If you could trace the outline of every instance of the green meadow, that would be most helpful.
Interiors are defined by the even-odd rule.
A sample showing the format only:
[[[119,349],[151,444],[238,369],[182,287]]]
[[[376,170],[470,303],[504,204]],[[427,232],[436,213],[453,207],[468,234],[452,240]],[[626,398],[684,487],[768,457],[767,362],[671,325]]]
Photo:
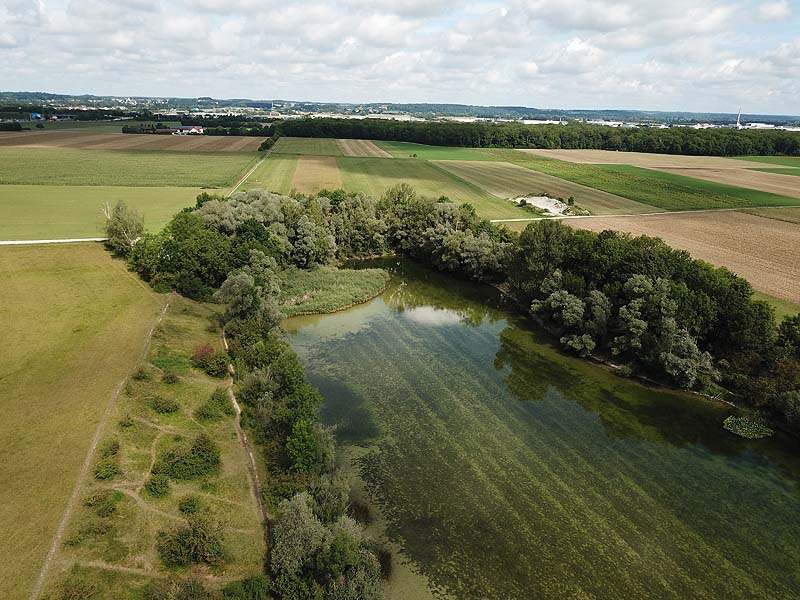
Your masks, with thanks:
[[[417,158],[421,160],[467,160],[471,161],[486,160],[494,160],[478,149],[468,148],[434,146],[405,142],[377,141],[376,145],[382,149],[390,153],[394,158]]]
[[[343,154],[338,144],[336,139],[326,138],[298,138],[282,137],[276,142],[271,151],[272,154],[306,155],[323,156],[342,156]]]

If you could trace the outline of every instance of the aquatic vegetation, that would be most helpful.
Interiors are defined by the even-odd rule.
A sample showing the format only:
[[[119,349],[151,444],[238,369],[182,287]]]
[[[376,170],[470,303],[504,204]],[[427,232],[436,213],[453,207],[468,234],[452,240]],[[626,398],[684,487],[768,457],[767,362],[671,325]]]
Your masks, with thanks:
[[[747,417],[728,416],[723,422],[723,427],[727,430],[742,437],[750,439],[760,439],[774,435],[774,431],[766,425],[763,421]]]

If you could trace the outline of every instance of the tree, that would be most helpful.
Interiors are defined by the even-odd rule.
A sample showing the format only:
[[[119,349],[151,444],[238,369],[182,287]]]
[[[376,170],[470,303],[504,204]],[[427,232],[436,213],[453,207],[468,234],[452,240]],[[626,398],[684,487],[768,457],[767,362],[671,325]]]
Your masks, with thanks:
[[[144,234],[144,219],[139,213],[128,208],[124,201],[118,201],[113,210],[107,202],[103,207],[102,212],[105,222],[104,230],[107,238],[106,245],[113,251],[122,256],[128,257],[136,243]]]
[[[277,514],[273,522],[272,533],[271,570],[276,575],[294,575],[300,573],[316,554],[325,544],[328,538],[328,532],[313,512],[313,500],[304,492],[280,503]]]

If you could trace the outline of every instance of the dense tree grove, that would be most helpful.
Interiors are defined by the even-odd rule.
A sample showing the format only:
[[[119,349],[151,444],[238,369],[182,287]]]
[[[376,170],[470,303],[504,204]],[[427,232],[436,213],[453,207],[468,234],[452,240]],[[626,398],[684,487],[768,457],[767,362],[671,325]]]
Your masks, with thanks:
[[[518,123],[500,123],[478,122],[473,123],[320,118],[288,120],[273,124],[273,131],[279,135],[299,137],[342,138],[402,141],[441,146],[570,149],[595,149],[694,155],[736,156],[745,155],[800,155],[800,133],[780,130],[768,131],[723,129],[694,129],[686,127],[658,128],[622,128],[574,123],[562,125],[526,125]]]

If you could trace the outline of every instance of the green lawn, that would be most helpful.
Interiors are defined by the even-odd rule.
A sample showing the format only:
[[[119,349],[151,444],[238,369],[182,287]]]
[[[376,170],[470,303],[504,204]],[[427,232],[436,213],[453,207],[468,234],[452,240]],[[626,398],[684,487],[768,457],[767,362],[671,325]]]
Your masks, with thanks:
[[[775,297],[755,290],[753,295],[755,299],[766,301],[775,309],[776,319],[778,323],[784,318],[788,316],[792,316],[800,314],[800,305],[790,302],[790,301]]]
[[[741,160],[759,162],[774,165],[779,165],[789,167],[800,167],[800,156],[742,156],[740,157],[732,157]]]
[[[479,149],[472,148],[450,147],[432,146],[407,142],[374,141],[377,146],[391,154],[396,158],[411,158],[411,155],[416,154],[416,159],[427,160],[467,160],[471,161],[484,160],[496,160]]]
[[[158,231],[182,208],[194,205],[196,197],[202,190],[198,188],[178,187],[57,186],[44,185],[2,185],[0,189],[0,240],[17,240],[85,237],[103,237],[101,210],[106,202],[113,205],[121,199],[144,216],[146,228],[151,231]]]
[[[283,194],[288,194],[291,190],[292,182],[298,161],[298,157],[281,155],[270,154],[248,178],[240,189],[263,189],[273,192]]]
[[[458,204],[468,202],[474,206],[480,216],[487,218],[511,218],[530,217],[530,213],[494,196],[458,177],[431,162],[416,159],[355,158],[341,157],[336,160],[342,176],[344,190],[362,192],[379,199],[388,188],[401,183],[409,183],[419,194],[436,198],[446,196],[452,201]]]
[[[0,184],[59,185],[65,186],[84,185],[152,187],[213,187],[222,188],[230,185],[260,158],[257,153],[211,152],[178,152],[112,151],[58,148],[30,148],[6,147],[0,149]]]
[[[794,167],[795,168],[790,167],[786,168],[763,168],[749,169],[751,170],[764,172],[771,173],[783,174],[788,175],[800,176],[800,168]]]
[[[0,575],[4,598],[11,600],[27,599],[67,503],[106,404],[121,381],[133,369],[142,352],[145,337],[161,308],[164,298],[154,295],[126,271],[125,263],[112,259],[99,243],[0,248],[0,287],[3,297],[0,324],[6,349],[0,362],[0,437],[3,441],[3,457],[0,464],[0,537]]]
[[[336,139],[328,138],[303,138],[281,137],[273,147],[271,153],[276,154],[336,156],[342,156],[343,154],[337,143]]]

